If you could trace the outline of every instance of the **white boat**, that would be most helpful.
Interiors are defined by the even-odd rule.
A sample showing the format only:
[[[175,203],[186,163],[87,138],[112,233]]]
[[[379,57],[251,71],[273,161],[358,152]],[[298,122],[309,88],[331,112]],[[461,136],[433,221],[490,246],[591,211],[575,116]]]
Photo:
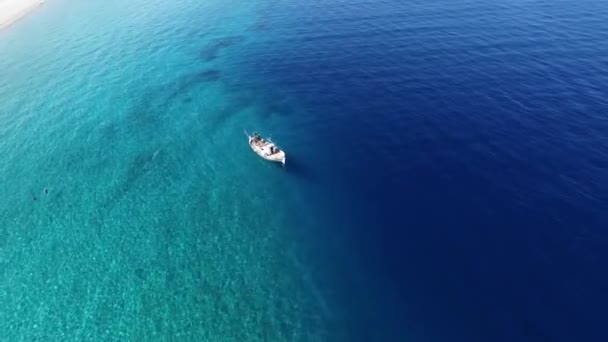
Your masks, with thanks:
[[[249,144],[253,151],[257,153],[261,157],[267,160],[275,162],[279,162],[285,165],[286,157],[285,152],[281,149],[273,142],[269,139],[262,138],[256,131],[251,135],[247,134],[248,138]]]

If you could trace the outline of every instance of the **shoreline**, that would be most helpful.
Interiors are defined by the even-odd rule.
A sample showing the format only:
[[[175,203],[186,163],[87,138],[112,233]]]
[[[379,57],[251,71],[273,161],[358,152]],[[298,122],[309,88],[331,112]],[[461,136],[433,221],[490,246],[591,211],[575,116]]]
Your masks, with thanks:
[[[0,30],[4,30],[28,14],[35,9],[41,6],[44,2],[44,0],[0,0]]]

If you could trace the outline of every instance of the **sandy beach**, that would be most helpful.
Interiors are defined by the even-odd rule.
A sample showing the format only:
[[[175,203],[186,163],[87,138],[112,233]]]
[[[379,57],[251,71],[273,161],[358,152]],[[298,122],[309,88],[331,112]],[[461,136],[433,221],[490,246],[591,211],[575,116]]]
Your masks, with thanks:
[[[41,5],[45,0],[0,0],[0,30],[5,28],[11,25],[31,11]]]

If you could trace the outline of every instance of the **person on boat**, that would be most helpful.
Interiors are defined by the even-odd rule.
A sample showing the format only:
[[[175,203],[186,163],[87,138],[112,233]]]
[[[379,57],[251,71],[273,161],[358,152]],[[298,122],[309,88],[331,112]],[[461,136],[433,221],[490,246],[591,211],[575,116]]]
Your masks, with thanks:
[[[269,156],[271,154],[269,150],[268,146],[264,146],[263,148],[263,152],[265,156]]]
[[[256,132],[254,132],[253,135],[253,141],[256,142],[260,142],[262,140],[260,135]]]

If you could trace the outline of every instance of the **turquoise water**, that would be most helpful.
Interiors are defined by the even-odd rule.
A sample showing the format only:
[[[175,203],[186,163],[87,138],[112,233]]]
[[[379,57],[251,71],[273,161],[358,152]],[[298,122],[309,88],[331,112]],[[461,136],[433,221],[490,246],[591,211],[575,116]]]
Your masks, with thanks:
[[[271,341],[608,341],[605,325],[608,249],[608,150],[606,110],[608,106],[608,5],[607,1],[373,0],[289,1],[152,0],[104,1],[47,0],[46,4],[0,35],[0,340],[47,341],[120,340]],[[243,130],[271,135],[288,152],[287,169],[261,161],[247,146]]]
[[[293,126],[294,99],[276,89],[258,87],[262,75],[242,60],[243,54],[270,54],[272,35],[257,34],[255,28],[268,2],[200,1],[186,0],[174,2],[151,0],[91,2],[48,0],[44,7],[0,34],[0,173],[2,184],[0,207],[0,331],[1,340],[213,340],[217,341],[274,340],[335,340],[347,335],[336,299],[337,283],[329,276],[331,267],[323,252],[324,244],[309,235],[325,226],[322,199],[315,197],[323,184],[312,182],[303,172],[289,172],[259,160],[247,147],[243,130],[256,130],[272,136],[297,156],[298,147],[310,142],[302,127]]]

